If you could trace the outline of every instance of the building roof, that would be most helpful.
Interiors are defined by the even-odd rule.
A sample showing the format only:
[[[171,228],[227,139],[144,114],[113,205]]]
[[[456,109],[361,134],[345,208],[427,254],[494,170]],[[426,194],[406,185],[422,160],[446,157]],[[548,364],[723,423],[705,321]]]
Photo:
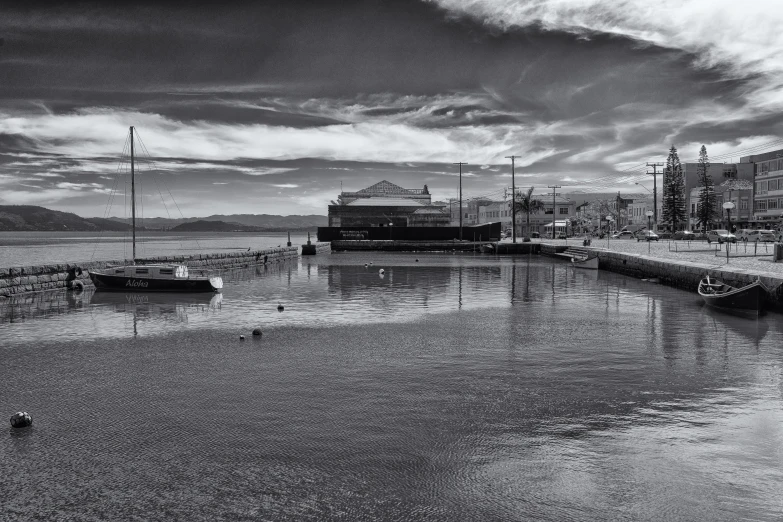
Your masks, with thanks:
[[[412,199],[398,198],[391,198],[385,197],[383,198],[360,198],[347,203],[347,206],[398,206],[421,207],[425,206],[420,202]]]
[[[567,226],[568,222],[569,221],[555,221],[555,226],[558,227],[562,227]],[[544,228],[553,226],[552,225],[552,223],[550,222],[546,224],[545,223]]]
[[[406,189],[385,180],[384,180],[364,189],[357,191],[357,194],[413,194],[417,192],[412,190]]]

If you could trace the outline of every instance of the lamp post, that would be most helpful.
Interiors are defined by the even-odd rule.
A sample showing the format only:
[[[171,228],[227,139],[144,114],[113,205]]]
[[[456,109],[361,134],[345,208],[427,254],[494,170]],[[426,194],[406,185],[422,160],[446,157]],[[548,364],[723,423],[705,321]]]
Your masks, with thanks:
[[[731,232],[731,217],[730,215],[731,211],[735,206],[734,202],[729,201],[724,203],[723,203],[722,207],[727,211],[727,230],[730,234]]]
[[[607,250],[609,247],[609,241],[611,233],[610,228],[611,230],[611,226],[610,223],[614,221],[614,220],[613,216],[608,216],[606,217],[607,223],[607,230],[608,228],[607,235]]]
[[[651,219],[654,213],[652,211],[648,211],[647,210],[646,215],[648,217],[648,238],[647,236],[648,244],[648,254],[650,253],[651,245],[651,238],[649,235],[652,232],[651,227]]]

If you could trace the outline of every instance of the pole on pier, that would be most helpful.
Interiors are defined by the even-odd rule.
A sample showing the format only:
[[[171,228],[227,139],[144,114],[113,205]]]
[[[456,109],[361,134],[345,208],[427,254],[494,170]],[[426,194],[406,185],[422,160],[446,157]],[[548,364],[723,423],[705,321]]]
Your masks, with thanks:
[[[462,198],[462,185],[461,176],[462,166],[468,164],[463,162],[457,162],[453,164],[460,166],[459,167],[459,213],[460,217],[459,222],[459,240],[461,241],[463,238],[463,221]]]
[[[649,163],[648,161],[647,166],[652,166],[655,172],[651,173],[646,173],[653,176],[654,184],[653,197],[654,195],[654,206],[653,204],[654,217],[656,232],[657,230],[658,219],[657,208],[657,175],[661,174],[657,172],[657,166],[663,166],[663,163]]]
[[[515,158],[519,156],[512,155],[510,156],[506,156],[506,158],[510,158],[512,161],[512,242],[516,244],[516,202],[515,179]]]
[[[558,194],[556,193],[556,189],[562,187],[560,186],[548,186],[548,188],[552,188],[553,190],[552,197],[553,195],[553,220],[552,237],[553,241],[555,239],[556,207],[556,197]]]

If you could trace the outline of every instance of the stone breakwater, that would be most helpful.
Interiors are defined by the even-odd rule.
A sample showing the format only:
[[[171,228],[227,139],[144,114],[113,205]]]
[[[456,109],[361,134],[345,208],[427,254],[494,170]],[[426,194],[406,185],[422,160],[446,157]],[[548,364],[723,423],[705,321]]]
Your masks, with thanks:
[[[96,261],[83,263],[41,265],[24,267],[0,268],[0,298],[14,296],[20,294],[66,288],[69,272],[72,268],[80,268],[83,272],[76,276],[76,281],[81,281],[85,286],[92,285],[88,275],[89,270],[103,269],[108,267],[125,265],[127,261]],[[187,265],[191,271],[218,269],[241,268],[259,264],[281,262],[298,256],[298,247],[283,247],[261,250],[242,252],[203,254],[188,256],[164,256],[138,259],[136,264],[179,263]]]
[[[735,287],[742,287],[759,279],[768,288],[768,304],[771,309],[783,312],[783,278],[780,274],[732,266],[725,264],[713,264],[687,261],[680,259],[672,260],[640,254],[615,252],[593,247],[579,247],[598,256],[600,269],[642,279],[657,279],[659,283],[693,292],[697,291],[699,281],[707,275]],[[541,244],[541,254],[548,255],[564,252],[568,246],[562,245]]]

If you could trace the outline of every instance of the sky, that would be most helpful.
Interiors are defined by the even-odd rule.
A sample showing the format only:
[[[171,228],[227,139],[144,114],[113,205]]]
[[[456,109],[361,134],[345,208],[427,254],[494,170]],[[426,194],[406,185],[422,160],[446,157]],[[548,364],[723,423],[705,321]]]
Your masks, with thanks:
[[[130,126],[135,126],[142,141],[139,189],[147,216],[195,217],[216,214],[324,214],[341,189],[355,191],[385,179],[406,188],[429,187],[435,201],[459,196],[459,172],[455,162],[467,162],[462,171],[463,197],[503,198],[511,185],[511,155],[515,155],[515,184],[544,193],[549,185],[561,185],[560,191],[615,191],[641,193],[637,182],[652,187],[644,162],[665,161],[669,146],[677,146],[681,159],[695,161],[702,143],[716,161],[737,161],[740,155],[783,148],[783,84],[783,11],[780,0],[741,2],[732,0],[436,0],[298,1],[272,2],[62,3],[4,5],[0,32],[0,204],[34,204],[87,216],[122,215],[127,181],[121,161]]]

